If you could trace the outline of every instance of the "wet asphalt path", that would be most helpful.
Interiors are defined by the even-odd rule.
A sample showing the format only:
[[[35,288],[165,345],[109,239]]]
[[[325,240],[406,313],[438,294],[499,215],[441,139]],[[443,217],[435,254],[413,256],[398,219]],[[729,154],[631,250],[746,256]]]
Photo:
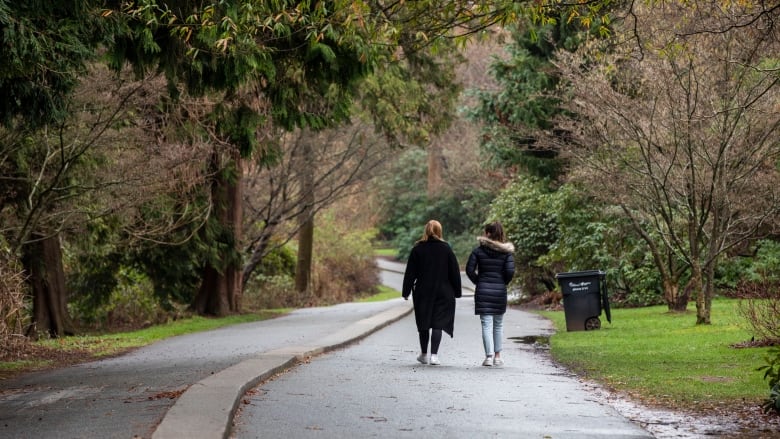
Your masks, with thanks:
[[[483,367],[480,320],[473,313],[473,299],[470,295],[458,300],[454,339],[445,335],[440,350],[441,366],[421,365],[414,360],[418,353],[417,336],[413,316],[408,316],[354,344],[318,357],[256,387],[248,393],[234,421],[232,437],[238,439],[261,438],[522,438],[650,438],[649,433],[626,419],[591,394],[589,388],[572,375],[552,364],[541,346],[527,343],[528,338],[549,335],[552,330],[549,322],[533,314],[517,310],[509,310],[505,318],[505,366],[501,368]]]
[[[126,355],[71,367],[28,374],[14,379],[0,381],[0,438],[16,439],[33,438],[150,438],[154,430],[175,402],[175,398],[192,385],[244,360],[253,358],[260,353],[296,345],[306,345],[362,319],[375,315],[393,306],[398,306],[398,302],[389,301],[380,303],[349,303],[328,307],[302,309],[285,316],[266,321],[242,324],[211,331],[174,337],[134,351]]]
[[[444,338],[441,350],[443,365],[422,367],[415,363],[416,335],[410,316],[346,348],[335,350],[296,366],[244,396],[251,401],[238,416],[234,437],[360,437],[580,437],[647,437],[642,431],[594,400],[575,378],[553,367],[528,344],[509,342],[506,347],[508,365],[502,369],[482,368],[478,320],[471,312],[469,297],[459,300],[455,339]],[[336,333],[403,305],[412,305],[401,298],[380,303],[349,303],[331,307],[302,309],[280,318],[167,339],[120,357],[0,381],[0,438],[150,438],[162,421],[174,420],[167,425],[194,425],[216,411],[210,401],[200,399],[209,412],[181,410],[172,418],[170,408],[181,405],[185,395],[228,370],[247,366],[264,353],[296,346],[316,345]],[[549,332],[547,322],[531,314],[511,311],[507,319],[507,338]],[[402,265],[379,262],[385,269],[381,283],[400,289]],[[194,437],[174,430],[160,437]],[[464,294],[469,294],[470,282],[464,281]],[[231,400],[230,392],[222,397],[213,401]],[[194,417],[182,419],[180,413],[194,413]],[[197,437],[222,437],[201,432]]]

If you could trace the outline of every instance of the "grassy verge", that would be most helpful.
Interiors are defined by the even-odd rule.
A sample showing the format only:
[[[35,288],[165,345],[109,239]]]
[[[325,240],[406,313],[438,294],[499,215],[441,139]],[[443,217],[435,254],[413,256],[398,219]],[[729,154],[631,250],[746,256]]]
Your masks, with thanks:
[[[623,391],[647,403],[657,403],[671,408],[706,409],[715,406],[760,403],[768,394],[768,386],[756,368],[763,364],[767,348],[733,348],[732,345],[748,340],[752,337],[740,324],[741,319],[736,311],[737,301],[723,299],[713,302],[712,325],[696,325],[694,311],[683,314],[671,314],[663,307],[612,310],[612,324],[607,323],[604,316],[601,330],[566,332],[564,312],[540,312],[554,322],[557,332],[551,339],[551,352],[554,359],[574,371],[604,384],[613,389]]]
[[[169,337],[214,329],[225,326],[268,319],[287,313],[290,310],[281,309],[277,310],[268,310],[256,313],[236,315],[220,318],[209,318],[196,316],[135,331],[108,334],[72,336],[31,342],[21,350],[17,358],[6,361],[0,361],[0,378],[6,378],[17,373],[93,360],[126,352],[131,349],[141,347]]]
[[[388,300],[397,298],[401,297],[401,292],[391,288],[383,285],[378,286],[379,293],[368,297],[362,298],[357,300],[357,302],[376,302]]]
[[[268,319],[282,315],[290,311],[289,309],[278,309],[218,318],[210,318],[195,316],[139,330],[119,333],[74,336],[31,342],[20,348],[17,357],[0,361],[0,379],[5,379],[20,373],[90,361],[127,352],[132,349],[144,346],[169,337],[219,328],[225,326]],[[400,297],[400,292],[385,286],[378,286],[379,293],[359,300],[361,302],[375,302],[388,300]]]
[[[395,249],[387,248],[382,248],[380,249],[375,249],[374,252],[375,256],[382,257],[392,258],[396,258],[399,252]]]
[[[118,333],[72,336],[26,343],[16,348],[14,357],[0,359],[0,379],[4,379],[20,373],[55,367],[60,367],[124,353],[132,349],[144,346],[169,337],[219,328],[225,326],[268,319],[288,313],[290,309],[277,309],[230,316],[222,318],[210,318],[195,316],[139,330]],[[375,302],[388,300],[400,297],[400,292],[388,287],[379,285],[379,293],[359,300],[361,302]],[[394,249],[379,253],[389,256],[394,256]]]

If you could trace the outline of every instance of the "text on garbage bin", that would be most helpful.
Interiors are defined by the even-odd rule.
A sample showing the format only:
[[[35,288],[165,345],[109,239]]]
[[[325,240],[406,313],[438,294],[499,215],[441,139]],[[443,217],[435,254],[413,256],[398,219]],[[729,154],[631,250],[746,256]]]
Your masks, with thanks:
[[[569,286],[572,292],[579,291],[587,291],[592,282],[585,282],[575,283],[571,282],[570,281]]]

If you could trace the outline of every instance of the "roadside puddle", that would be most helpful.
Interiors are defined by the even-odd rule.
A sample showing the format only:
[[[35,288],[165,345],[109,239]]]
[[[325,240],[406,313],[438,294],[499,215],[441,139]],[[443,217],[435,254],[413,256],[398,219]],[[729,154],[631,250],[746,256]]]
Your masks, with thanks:
[[[548,335],[541,335],[537,336],[532,336],[510,337],[508,339],[516,343],[528,345],[536,349],[549,350],[550,336]]]

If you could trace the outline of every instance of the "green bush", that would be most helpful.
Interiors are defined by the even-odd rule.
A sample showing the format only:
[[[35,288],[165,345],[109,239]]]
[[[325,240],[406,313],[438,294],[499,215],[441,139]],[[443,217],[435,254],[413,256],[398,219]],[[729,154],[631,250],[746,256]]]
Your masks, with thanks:
[[[780,384],[775,384],[770,390],[770,396],[763,406],[765,412],[768,412],[772,410],[776,412],[780,413]]]
[[[610,294],[610,300],[617,305],[629,307],[635,307],[660,305],[665,303],[660,286],[662,282],[660,274],[655,266],[651,263],[649,254],[647,254],[647,263],[636,266],[631,266],[627,260],[622,260],[618,261],[618,268],[614,269],[607,269],[607,278],[616,280],[610,283],[614,285],[614,294]],[[625,280],[624,285],[617,284],[621,280]]]
[[[762,366],[757,369],[759,371],[764,371],[764,379],[768,382],[770,389],[770,394],[768,399],[764,402],[763,407],[766,412],[773,410],[780,413],[780,347],[777,346],[770,349],[769,353],[766,357],[766,365]]]
[[[746,283],[758,283],[762,284],[780,282],[780,242],[765,239],[757,241],[752,248],[745,252],[747,256],[741,254],[723,259],[717,266],[716,279],[718,286],[729,294],[738,294],[738,288]]]
[[[254,272],[260,275],[267,276],[294,276],[296,265],[296,256],[295,252],[290,246],[284,245],[274,244],[274,248],[262,259],[262,263],[256,268]]]
[[[69,304],[71,315],[84,325],[95,329],[108,330],[135,329],[167,321],[171,312],[160,307],[153,293],[151,282],[144,274],[130,268],[124,267],[119,269],[115,278],[116,284],[107,297],[96,306],[89,295],[81,295]]]
[[[255,273],[244,288],[242,300],[242,307],[244,311],[251,312],[256,312],[261,310],[297,307],[304,301],[303,296],[298,294],[295,289],[295,281],[293,275],[288,273],[271,274]]]
[[[148,241],[141,241],[130,244],[127,237],[122,236],[117,222],[106,216],[89,224],[82,239],[70,241],[65,249],[68,271],[68,287],[73,293],[74,306],[79,315],[87,319],[87,323],[94,324],[102,318],[96,318],[101,312],[100,308],[108,304],[126,273],[134,272],[143,273],[150,291],[142,294],[151,294],[162,309],[174,313],[183,305],[190,305],[201,281],[201,275],[203,244],[195,237],[184,239],[191,231],[181,229],[169,237],[171,242],[184,242],[179,245],[169,245]]]
[[[281,245],[277,242],[269,253],[263,259],[261,263],[255,270],[243,290],[242,307],[245,311],[257,311],[265,309],[272,309],[292,307],[298,306],[303,300],[295,290],[295,281],[296,257],[295,250],[289,245]]]
[[[508,237],[516,247],[515,257],[520,277],[516,280],[526,295],[533,296],[544,294],[557,288],[555,273],[599,269],[607,272],[608,289],[618,304],[633,305],[657,304],[661,298],[660,280],[642,241],[638,239],[627,221],[613,208],[603,205],[583,196],[573,186],[552,187],[548,181],[524,176],[520,176],[501,193],[492,204],[491,216],[504,224]]]

